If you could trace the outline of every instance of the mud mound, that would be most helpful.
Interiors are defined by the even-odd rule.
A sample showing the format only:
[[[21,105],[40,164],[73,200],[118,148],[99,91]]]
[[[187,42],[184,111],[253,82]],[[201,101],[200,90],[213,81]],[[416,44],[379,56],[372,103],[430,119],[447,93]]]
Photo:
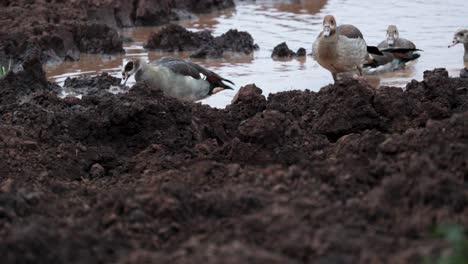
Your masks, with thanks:
[[[110,263],[197,262],[217,263],[262,262],[283,263],[419,263],[425,255],[442,253],[448,245],[431,237],[433,227],[448,221],[468,225],[468,194],[466,190],[468,145],[468,81],[458,78],[449,78],[444,70],[426,72],[424,81],[410,83],[406,89],[387,87],[375,90],[362,83],[350,80],[325,87],[318,92],[288,91],[264,97],[261,89],[252,84],[242,88],[227,109],[214,109],[204,105],[180,102],[142,84],[135,85],[126,95],[95,93],[78,100],[57,98],[37,62],[24,66],[26,71],[8,74],[0,83],[0,135],[0,252],[6,252],[2,262]],[[100,76],[84,80],[69,80],[70,85],[78,87],[83,84],[99,89],[115,81],[107,76]]]
[[[116,53],[123,52],[121,39],[117,31],[104,24],[96,24],[89,22],[85,8],[76,2],[70,3],[63,3],[59,1],[40,1],[32,3],[28,1],[18,1],[14,3],[8,3],[0,10],[0,57],[4,60],[11,59],[15,62],[23,62],[35,57],[39,57],[43,61],[58,63],[64,60],[79,60],[79,52],[90,53]]]
[[[376,90],[366,85],[364,90],[362,84],[352,79],[322,88],[318,93],[310,92],[290,92],[274,94],[269,97],[269,108],[291,113],[296,116],[302,115],[307,124],[303,124],[316,132],[338,139],[342,135],[371,128],[379,129],[384,132],[403,132],[410,128],[425,126],[426,120],[446,118],[457,112],[465,112],[467,108],[467,89],[468,84],[465,79],[455,78],[449,78],[445,69],[442,76],[438,71],[426,72],[426,79],[422,82],[414,81],[408,84],[406,89],[391,87],[386,87]],[[284,99],[289,103],[285,107]]]
[[[67,92],[74,95],[95,95],[102,92],[104,97],[106,92],[111,92],[115,93],[123,90],[124,89],[120,87],[121,79],[117,78],[111,76],[106,73],[104,73],[97,77],[84,76],[77,78],[72,78],[68,77],[64,82],[63,89]],[[116,87],[115,92],[112,88]]]
[[[91,24],[77,24],[73,25],[57,25],[45,26],[36,30],[44,33],[37,33],[37,37],[27,30],[5,34],[0,31],[0,56],[4,62],[2,65],[7,65],[11,59],[14,63],[18,63],[25,62],[34,58],[40,58],[42,62],[58,63],[64,61],[72,61],[79,60],[80,56],[80,52],[85,53],[103,54],[118,53],[123,52],[121,36],[114,30],[105,25]]]
[[[255,44],[253,37],[249,33],[241,31],[235,29],[231,29],[220,36],[215,38],[215,43],[220,46],[226,51],[239,52],[246,54],[250,54],[255,50],[259,49],[258,45]]]
[[[58,85],[47,82],[41,63],[38,59],[34,59],[25,63],[21,66],[24,70],[16,74],[11,72],[2,79],[0,81],[0,90],[2,95],[0,98],[0,109],[9,108],[26,101],[30,99],[33,94],[41,92],[49,92],[58,93],[60,89]]]
[[[80,53],[107,54],[124,52],[122,46],[122,39],[115,28],[121,27],[159,25],[166,24],[172,21],[190,18],[192,12],[203,13],[234,6],[233,0],[211,0],[195,1],[191,0],[175,1],[170,0],[158,1],[91,0],[87,1],[33,1],[22,0],[18,1],[2,1],[0,12],[0,65],[7,65],[11,59],[16,66],[38,56],[43,62],[59,63],[65,60],[79,60]]]
[[[160,32],[152,33],[144,47],[151,50],[159,50],[171,52],[178,51],[189,51],[193,52],[191,57],[201,58],[212,57],[216,58],[223,56],[224,52],[228,51],[249,54],[258,48],[250,34],[246,32],[240,32],[236,30],[230,30],[221,36],[215,37],[208,31],[192,32],[187,30],[182,26],[171,24],[171,25],[164,27]]]
[[[170,52],[179,51],[192,51],[197,49],[203,43],[208,43],[212,42],[214,38],[209,31],[192,32],[187,30],[183,27],[175,24],[172,24],[165,27],[159,32],[151,34],[147,42],[144,47],[148,49],[157,49]]]
[[[282,58],[287,57],[285,58],[297,57],[301,57],[306,56],[306,50],[303,48],[299,48],[297,52],[292,51],[285,42],[278,44],[273,50],[271,57],[274,58]]]
[[[122,43],[123,43],[122,39],[114,30],[110,28],[106,25],[98,24],[92,24],[88,25],[87,24],[83,25],[80,25],[74,28],[74,39],[77,44],[79,51],[85,53],[103,54],[115,53],[119,53],[123,52]]]

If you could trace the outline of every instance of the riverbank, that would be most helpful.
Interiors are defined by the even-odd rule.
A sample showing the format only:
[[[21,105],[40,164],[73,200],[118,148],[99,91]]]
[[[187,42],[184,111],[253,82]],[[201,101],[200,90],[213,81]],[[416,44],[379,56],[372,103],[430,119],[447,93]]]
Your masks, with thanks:
[[[230,7],[234,7],[234,2],[230,0],[192,0],[174,1],[170,0],[158,1],[91,0],[69,1],[34,1],[20,0],[18,1],[1,1],[0,6],[0,65],[8,65],[10,59],[16,66],[38,56],[43,63],[57,64],[66,61],[75,61],[80,59],[80,53],[99,54],[116,54],[123,53],[123,38],[119,35],[118,30],[125,27],[142,26],[156,26],[166,24],[170,22],[193,18],[195,14],[205,13]]]

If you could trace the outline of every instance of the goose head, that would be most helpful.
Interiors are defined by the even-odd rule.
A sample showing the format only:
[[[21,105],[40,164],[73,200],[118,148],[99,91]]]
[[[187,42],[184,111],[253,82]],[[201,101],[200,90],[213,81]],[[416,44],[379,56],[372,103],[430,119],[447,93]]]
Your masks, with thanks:
[[[329,37],[335,34],[336,30],[336,21],[333,15],[328,15],[324,17],[323,24],[323,36],[325,37]]]
[[[468,31],[467,29],[463,29],[455,32],[452,44],[448,46],[449,48],[461,43],[466,44],[468,44]]]
[[[387,42],[389,46],[391,46],[395,45],[396,40],[399,38],[399,32],[396,26],[394,25],[389,25],[387,29]]]
[[[135,60],[131,60],[126,63],[122,72],[122,79],[124,82],[124,86],[129,78],[134,74],[141,69],[143,62],[141,59],[133,59]]]

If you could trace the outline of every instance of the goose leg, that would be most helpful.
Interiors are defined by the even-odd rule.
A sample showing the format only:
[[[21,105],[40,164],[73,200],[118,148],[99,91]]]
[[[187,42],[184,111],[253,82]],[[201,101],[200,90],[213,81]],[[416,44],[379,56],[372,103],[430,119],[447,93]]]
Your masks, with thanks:
[[[363,76],[363,72],[361,71],[363,71],[361,66],[357,66],[357,69],[359,73],[359,76]]]
[[[460,77],[463,78],[468,78],[468,68],[464,67],[466,68],[463,68],[460,72]]]

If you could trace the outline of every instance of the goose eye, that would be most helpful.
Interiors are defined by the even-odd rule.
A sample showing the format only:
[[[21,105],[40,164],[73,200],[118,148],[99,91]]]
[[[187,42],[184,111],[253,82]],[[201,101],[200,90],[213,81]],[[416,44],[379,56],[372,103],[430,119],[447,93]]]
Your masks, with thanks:
[[[134,65],[133,61],[131,61],[127,63],[124,69],[127,73],[128,72],[132,70],[134,66]]]

